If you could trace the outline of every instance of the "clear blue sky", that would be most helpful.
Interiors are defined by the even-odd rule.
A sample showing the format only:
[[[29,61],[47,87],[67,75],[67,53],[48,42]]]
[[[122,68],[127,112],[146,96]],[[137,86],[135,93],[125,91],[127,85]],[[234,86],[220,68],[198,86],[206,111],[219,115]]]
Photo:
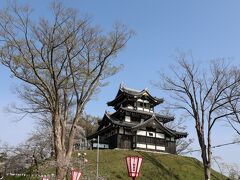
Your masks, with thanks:
[[[104,30],[108,31],[117,20],[127,25],[136,32],[136,36],[129,41],[127,48],[123,50],[116,60],[117,63],[125,65],[123,70],[112,78],[109,78],[110,85],[103,88],[101,92],[87,107],[87,112],[93,115],[102,116],[105,110],[113,110],[107,107],[106,102],[114,98],[121,82],[125,83],[129,87],[140,89],[147,87],[153,95],[160,97],[165,97],[165,93],[155,89],[150,84],[150,80],[158,80],[158,75],[157,71],[167,70],[170,64],[175,63],[172,57],[178,49],[185,51],[191,50],[198,61],[202,62],[207,66],[210,59],[219,58],[219,57],[232,58],[233,64],[239,64],[240,56],[240,1],[235,0],[229,1],[225,1],[213,0],[209,1],[171,0],[140,0],[123,0],[119,1],[115,0],[76,0],[68,1],[64,1],[67,6],[77,8],[81,13],[90,15],[94,24],[100,25]],[[3,109],[9,104],[19,101],[16,96],[12,93],[13,85],[16,81],[10,78],[9,73],[4,67],[0,66],[0,119],[1,123],[0,130],[0,139],[11,144],[16,144],[23,141],[31,131],[33,126],[31,119],[26,119],[17,123],[13,123],[15,116],[4,113]],[[233,162],[240,164],[240,160],[235,158],[240,151],[240,145],[221,148],[223,149],[214,150],[215,155],[221,156],[224,161]],[[221,124],[214,134],[214,144],[219,144],[231,141],[233,136],[229,128],[223,128]],[[40,15],[48,16],[47,8],[49,5],[49,1],[27,1],[35,10],[34,18]],[[189,125],[189,137],[195,137],[194,127]],[[0,0],[0,6],[4,6],[7,1]]]

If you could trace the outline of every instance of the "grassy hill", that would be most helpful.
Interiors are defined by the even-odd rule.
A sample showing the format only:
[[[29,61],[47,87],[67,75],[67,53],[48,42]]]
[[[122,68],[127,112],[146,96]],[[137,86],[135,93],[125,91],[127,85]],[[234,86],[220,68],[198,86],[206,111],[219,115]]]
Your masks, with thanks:
[[[203,171],[203,167],[201,162],[194,158],[166,154],[154,153],[140,151],[118,150],[100,150],[100,159],[99,168],[100,172],[99,172],[101,176],[111,180],[116,179],[130,179],[127,174],[127,170],[126,166],[125,157],[129,155],[136,155],[141,156],[144,158],[140,177],[137,179],[148,180],[200,180],[204,179]],[[96,168],[96,164],[90,164],[90,162],[96,162],[96,151],[87,151],[87,157],[89,162],[88,168],[92,170]],[[220,175],[220,174],[213,170],[212,179],[218,179],[220,180],[227,178]]]
[[[126,166],[125,157],[129,155],[136,155],[141,156],[144,158],[140,177],[137,179],[142,180],[204,180],[203,167],[201,162],[194,158],[180,156],[167,154],[153,153],[140,151],[120,150],[100,150],[99,174],[102,180],[103,179],[115,180],[119,179],[128,180],[130,179],[127,174],[127,170]],[[87,162],[86,165],[80,167],[80,159],[76,158],[75,167],[82,169],[83,175],[80,179],[96,179],[96,160],[97,150],[88,151],[83,151],[87,153],[88,164]],[[224,176],[223,176],[215,171],[212,171],[212,180],[217,180],[228,179]],[[45,173],[49,173],[53,172],[53,170],[49,169]],[[77,158],[77,151],[73,156]]]

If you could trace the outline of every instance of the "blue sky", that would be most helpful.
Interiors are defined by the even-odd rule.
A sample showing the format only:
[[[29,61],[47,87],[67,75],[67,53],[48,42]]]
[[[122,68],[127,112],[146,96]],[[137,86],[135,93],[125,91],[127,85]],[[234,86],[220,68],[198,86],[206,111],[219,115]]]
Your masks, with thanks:
[[[239,64],[240,56],[240,1],[235,0],[229,1],[225,1],[213,0],[209,1],[171,0],[123,0],[119,1],[113,0],[67,0],[62,2],[67,6],[73,7],[79,10],[81,14],[87,14],[92,17],[93,24],[100,25],[104,31],[109,31],[111,27],[116,21],[120,21],[136,32],[136,36],[131,39],[126,47],[119,55],[116,60],[116,63],[125,65],[123,70],[113,77],[109,78],[110,85],[103,88],[98,96],[91,102],[87,106],[86,111],[93,115],[102,116],[105,110],[113,110],[107,106],[106,102],[111,100],[115,97],[120,83],[122,82],[128,86],[137,89],[142,89],[147,87],[153,95],[160,97],[166,97],[166,93],[153,88],[150,83],[151,80],[158,81],[158,71],[168,71],[169,65],[174,64],[174,56],[177,50],[186,51],[191,50],[196,60],[208,67],[209,60],[222,57],[225,58],[230,58],[233,64]],[[14,114],[8,114],[4,112],[4,108],[9,104],[19,101],[12,91],[15,88],[13,84],[19,82],[9,77],[10,75],[6,68],[0,66],[0,119],[1,123],[0,130],[0,139],[11,144],[16,144],[23,141],[33,129],[33,124],[31,119],[27,118],[17,123],[13,122],[16,118]],[[234,145],[214,150],[215,155],[222,157],[224,161],[237,163],[240,164],[240,161],[235,158],[240,150],[240,145]],[[220,124],[215,130],[214,137],[214,144],[219,144],[231,141],[234,135],[229,128],[223,128],[224,124]],[[22,2],[28,2],[35,10],[33,18],[43,15],[49,16],[47,9],[50,1],[47,0],[43,1],[19,1]],[[186,123],[189,127],[189,136],[196,139],[193,125]],[[4,6],[7,1],[0,0],[0,6]]]

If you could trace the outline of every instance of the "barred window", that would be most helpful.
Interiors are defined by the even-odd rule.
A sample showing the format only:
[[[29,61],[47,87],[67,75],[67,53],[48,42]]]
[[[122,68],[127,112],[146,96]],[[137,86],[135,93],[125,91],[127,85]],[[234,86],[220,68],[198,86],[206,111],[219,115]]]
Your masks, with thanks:
[[[155,139],[150,137],[147,137],[146,139],[146,143],[149,144],[155,144]]]

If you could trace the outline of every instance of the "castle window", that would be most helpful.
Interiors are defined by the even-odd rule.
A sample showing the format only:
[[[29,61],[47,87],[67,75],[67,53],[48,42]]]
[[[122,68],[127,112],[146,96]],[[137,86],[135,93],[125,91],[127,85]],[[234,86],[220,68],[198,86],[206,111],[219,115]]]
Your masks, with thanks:
[[[148,103],[144,103],[144,111],[150,112],[149,111],[149,104]]]
[[[128,135],[132,135],[132,134],[130,130],[125,130],[125,134]]]
[[[156,145],[160,146],[164,146],[165,145],[165,141],[161,139],[155,139],[156,143]]]
[[[148,103],[144,103],[144,107],[148,109],[149,109],[150,105]]]
[[[137,102],[137,110],[143,110],[143,102]]]
[[[140,110],[149,112],[150,110],[151,105],[150,105],[148,100],[146,100],[138,99],[137,102],[136,106],[137,104],[137,110]],[[152,111],[153,113],[153,110]]]
[[[142,143],[146,143],[146,137],[144,136],[138,136],[137,138],[137,142]]]
[[[149,144],[155,144],[154,138],[146,137],[146,143]]]
[[[153,136],[153,133],[149,133],[149,136]]]

